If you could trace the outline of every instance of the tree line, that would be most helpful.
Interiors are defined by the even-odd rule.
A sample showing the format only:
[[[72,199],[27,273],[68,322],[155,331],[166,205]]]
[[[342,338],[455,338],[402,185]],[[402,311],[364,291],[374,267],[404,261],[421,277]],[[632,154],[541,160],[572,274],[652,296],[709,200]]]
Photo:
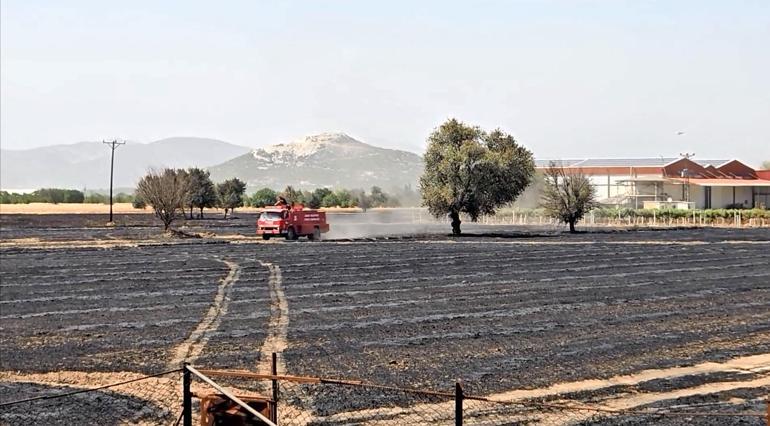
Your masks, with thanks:
[[[47,203],[56,204],[63,203],[89,203],[96,204],[109,202],[108,196],[100,193],[88,193],[79,190],[55,188],[43,188],[30,193],[17,193],[5,191],[0,191],[0,204],[14,204]],[[115,203],[130,203],[134,201],[134,196],[122,192],[115,195],[113,198]]]
[[[372,186],[368,193],[362,189],[340,189],[334,190],[327,188],[318,188],[313,191],[301,190],[288,185],[283,191],[275,191],[270,188],[262,188],[246,199],[246,205],[254,207],[261,207],[274,204],[279,195],[291,203],[301,204],[312,209],[337,207],[346,208],[360,208],[365,211],[370,208],[393,207],[398,207],[402,206],[401,198],[397,195],[384,192],[379,186]],[[410,198],[408,194],[411,188],[405,187],[401,193],[406,195],[407,200],[412,201],[417,195]]]
[[[274,205],[280,196],[290,203],[301,204],[310,208],[333,207],[355,207],[363,209],[378,207],[395,207],[400,205],[399,199],[386,193],[377,186],[372,187],[369,192],[357,190],[319,188],[312,191],[304,191],[288,186],[280,193],[269,188],[262,188],[250,196],[245,195],[247,185],[236,177],[214,185],[209,172],[198,168],[187,169],[166,169],[158,171],[152,170],[138,182],[133,206],[138,208],[151,207],[154,213],[163,223],[164,229],[168,230],[172,222],[179,216],[189,219],[194,219],[197,210],[197,218],[203,218],[205,208],[222,208],[226,219],[236,208],[244,206],[261,207]],[[417,194],[406,186],[401,193],[414,198]]]

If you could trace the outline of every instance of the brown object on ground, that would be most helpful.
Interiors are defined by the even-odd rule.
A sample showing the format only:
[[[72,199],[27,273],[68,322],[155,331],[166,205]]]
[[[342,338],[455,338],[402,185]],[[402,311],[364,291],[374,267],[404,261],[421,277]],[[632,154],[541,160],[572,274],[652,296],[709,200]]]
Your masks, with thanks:
[[[249,426],[266,425],[262,420],[255,419],[240,406],[232,401],[217,394],[200,396],[201,417],[200,426],[207,426],[221,425],[234,426]],[[255,397],[250,397],[235,395],[240,399],[254,409],[268,418],[272,418],[272,411],[273,401],[265,398]]]

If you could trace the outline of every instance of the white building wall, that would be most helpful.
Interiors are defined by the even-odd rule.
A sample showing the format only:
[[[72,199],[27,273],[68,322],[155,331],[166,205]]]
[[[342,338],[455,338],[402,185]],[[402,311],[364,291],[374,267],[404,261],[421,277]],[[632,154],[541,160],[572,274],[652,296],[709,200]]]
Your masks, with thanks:
[[[706,193],[705,187],[694,185],[690,185],[689,188],[690,193],[689,196],[689,201],[695,203],[693,207],[699,209],[705,208],[705,191]]]
[[[628,180],[629,176],[625,175],[591,175],[589,178],[596,191],[598,199],[605,199],[609,197],[613,197],[630,193],[630,187],[626,181]]]
[[[589,179],[594,186],[599,200],[610,198],[635,195],[650,195],[639,199],[637,204],[640,208],[644,200],[650,201],[654,199],[655,189],[654,185],[650,183],[637,183],[636,188],[637,194],[634,194],[634,184],[628,181],[631,176],[627,175],[589,175]],[[679,183],[666,182],[658,184],[658,200],[666,202],[669,198],[673,201],[684,201],[688,194],[683,192],[684,185]],[[711,188],[711,208],[724,208],[733,203],[733,187],[716,186]],[[689,184],[689,201],[693,203],[695,208],[706,208],[705,194],[707,190],[702,186]],[[735,187],[735,202],[743,204],[747,208],[751,208],[753,187]],[[635,177],[661,177],[657,175],[640,176]],[[634,207],[633,197],[631,197],[630,206]]]
[[[745,208],[749,208],[753,207],[752,204],[752,197],[753,187],[736,187],[736,191],[735,200],[736,203],[741,203]]]
[[[669,197],[674,201],[683,201],[683,184],[667,183],[662,184],[662,200],[666,201]]]
[[[723,208],[732,202],[732,187],[712,187],[712,197],[711,208]]]
[[[748,208],[752,207],[752,195],[753,187],[735,187],[735,195],[733,198],[733,187],[712,187],[712,208],[725,208],[734,203],[742,204],[744,207]]]

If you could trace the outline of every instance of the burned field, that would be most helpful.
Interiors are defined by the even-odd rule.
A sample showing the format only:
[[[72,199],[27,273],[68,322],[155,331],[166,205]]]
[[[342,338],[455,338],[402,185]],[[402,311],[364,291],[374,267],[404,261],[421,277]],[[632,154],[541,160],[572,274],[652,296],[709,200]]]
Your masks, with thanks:
[[[441,236],[405,240],[243,243],[202,240],[112,248],[3,248],[0,296],[0,383],[12,391],[16,380],[30,373],[155,373],[187,359],[207,368],[264,369],[268,352],[281,351],[282,366],[288,374],[360,379],[380,384],[449,391],[459,378],[470,394],[522,398],[515,390],[529,389],[524,397],[538,400],[629,401],[627,407],[720,404],[737,409],[756,409],[756,402],[770,392],[770,234],[765,230],[693,230],[542,236],[448,238]]]

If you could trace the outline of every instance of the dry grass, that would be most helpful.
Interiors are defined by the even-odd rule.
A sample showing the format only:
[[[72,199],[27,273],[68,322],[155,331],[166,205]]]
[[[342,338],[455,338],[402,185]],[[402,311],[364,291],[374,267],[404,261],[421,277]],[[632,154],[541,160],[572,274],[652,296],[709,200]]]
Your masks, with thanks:
[[[0,214],[109,214],[109,204],[65,203],[53,204],[49,203],[31,203],[27,204],[0,204]],[[113,212],[118,214],[131,213],[151,213],[151,209],[134,209],[131,203],[115,203],[113,206]]]
[[[109,204],[90,204],[68,203],[50,204],[52,203],[31,203],[27,204],[0,204],[0,214],[109,214]],[[131,203],[116,203],[112,205],[114,214],[122,214],[143,213],[152,214],[151,208],[141,209],[134,209]],[[355,213],[362,211],[357,208],[326,208],[322,210],[343,213]],[[238,212],[249,213],[255,213],[262,209],[250,207],[242,207],[235,210],[237,215]],[[224,210],[218,209],[206,209],[203,214],[222,214]]]

